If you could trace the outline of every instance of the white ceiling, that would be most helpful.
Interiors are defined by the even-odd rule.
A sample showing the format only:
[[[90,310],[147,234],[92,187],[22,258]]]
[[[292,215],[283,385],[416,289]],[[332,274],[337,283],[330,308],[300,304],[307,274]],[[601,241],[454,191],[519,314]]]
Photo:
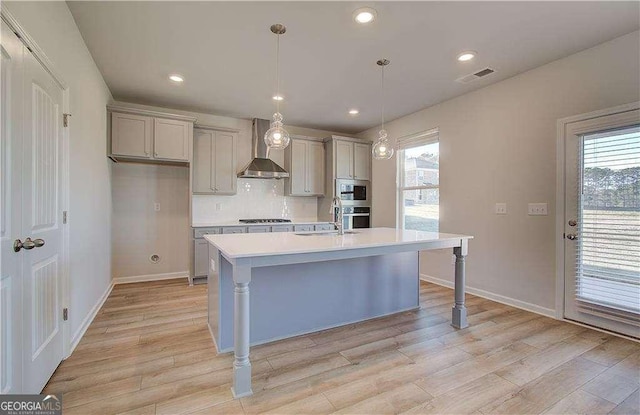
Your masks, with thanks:
[[[375,62],[382,57],[392,60],[386,71],[386,119],[391,120],[479,88],[639,29],[640,2],[317,2],[72,2],[68,4],[84,38],[115,99],[125,101],[245,118],[258,117],[269,118],[274,111],[275,37],[268,29],[272,23],[285,23],[288,32],[281,38],[281,91],[286,98],[281,109],[286,124],[351,133],[360,132],[380,122],[380,71]],[[375,7],[379,18],[370,26],[357,25],[352,19],[352,11],[361,6]],[[461,84],[453,80],[488,66],[498,72],[471,84]],[[475,60],[464,63],[456,62],[456,55],[465,50],[475,50],[479,54]],[[178,87],[166,79],[173,72],[182,73],[187,80]],[[361,111],[356,118],[346,114],[353,106]]]

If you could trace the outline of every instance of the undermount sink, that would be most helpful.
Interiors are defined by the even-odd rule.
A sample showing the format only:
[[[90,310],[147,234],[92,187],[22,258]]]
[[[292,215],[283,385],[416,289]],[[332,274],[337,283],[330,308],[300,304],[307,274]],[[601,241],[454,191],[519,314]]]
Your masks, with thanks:
[[[333,230],[335,231],[323,231],[309,232],[305,232],[295,233],[295,235],[304,236],[339,236],[337,231]],[[343,234],[356,234],[360,232],[352,230],[348,230],[343,232],[345,233]]]

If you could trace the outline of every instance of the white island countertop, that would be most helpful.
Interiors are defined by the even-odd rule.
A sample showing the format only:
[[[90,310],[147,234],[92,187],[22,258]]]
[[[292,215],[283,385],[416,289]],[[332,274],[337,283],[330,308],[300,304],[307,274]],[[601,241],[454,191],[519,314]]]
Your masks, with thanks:
[[[443,243],[443,248],[448,247],[453,243],[459,245],[462,240],[468,241],[473,236],[387,228],[370,228],[366,229],[357,229],[339,236],[336,232],[331,233],[325,232],[241,234],[215,235],[205,235],[205,239],[218,248],[224,256],[230,259],[325,252],[396,246],[418,246],[426,243],[435,244]]]

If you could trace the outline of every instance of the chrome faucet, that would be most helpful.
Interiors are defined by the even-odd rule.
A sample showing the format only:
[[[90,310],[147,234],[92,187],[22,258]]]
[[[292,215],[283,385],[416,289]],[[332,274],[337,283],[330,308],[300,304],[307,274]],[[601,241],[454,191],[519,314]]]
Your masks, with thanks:
[[[330,210],[331,216],[332,214],[334,224],[338,232],[338,235],[344,235],[343,224],[343,208],[341,198],[337,196],[333,198]]]

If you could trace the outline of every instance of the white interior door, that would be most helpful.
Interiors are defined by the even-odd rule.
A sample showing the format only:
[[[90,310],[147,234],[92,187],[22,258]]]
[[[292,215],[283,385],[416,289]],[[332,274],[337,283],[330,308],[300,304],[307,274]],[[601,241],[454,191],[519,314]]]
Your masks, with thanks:
[[[22,181],[23,185],[22,212],[23,234],[34,242],[35,248],[22,251],[23,261],[23,304],[24,332],[23,383],[25,393],[40,392],[63,358],[62,311],[62,270],[63,254],[61,212],[60,206],[62,190],[62,118],[63,90],[30,53],[24,53],[24,128]]]
[[[564,218],[565,248],[565,287],[564,312],[566,318],[635,337],[640,337],[640,110],[630,110],[567,124],[565,135],[565,213]]]
[[[0,393],[21,393],[22,389],[22,300],[22,255],[13,251],[14,240],[22,238],[21,221],[22,188],[21,184],[22,156],[22,76],[23,44],[3,21],[1,27],[0,48],[1,59],[0,68],[1,76],[0,133],[1,137],[0,152],[0,239],[1,243],[0,258]]]

